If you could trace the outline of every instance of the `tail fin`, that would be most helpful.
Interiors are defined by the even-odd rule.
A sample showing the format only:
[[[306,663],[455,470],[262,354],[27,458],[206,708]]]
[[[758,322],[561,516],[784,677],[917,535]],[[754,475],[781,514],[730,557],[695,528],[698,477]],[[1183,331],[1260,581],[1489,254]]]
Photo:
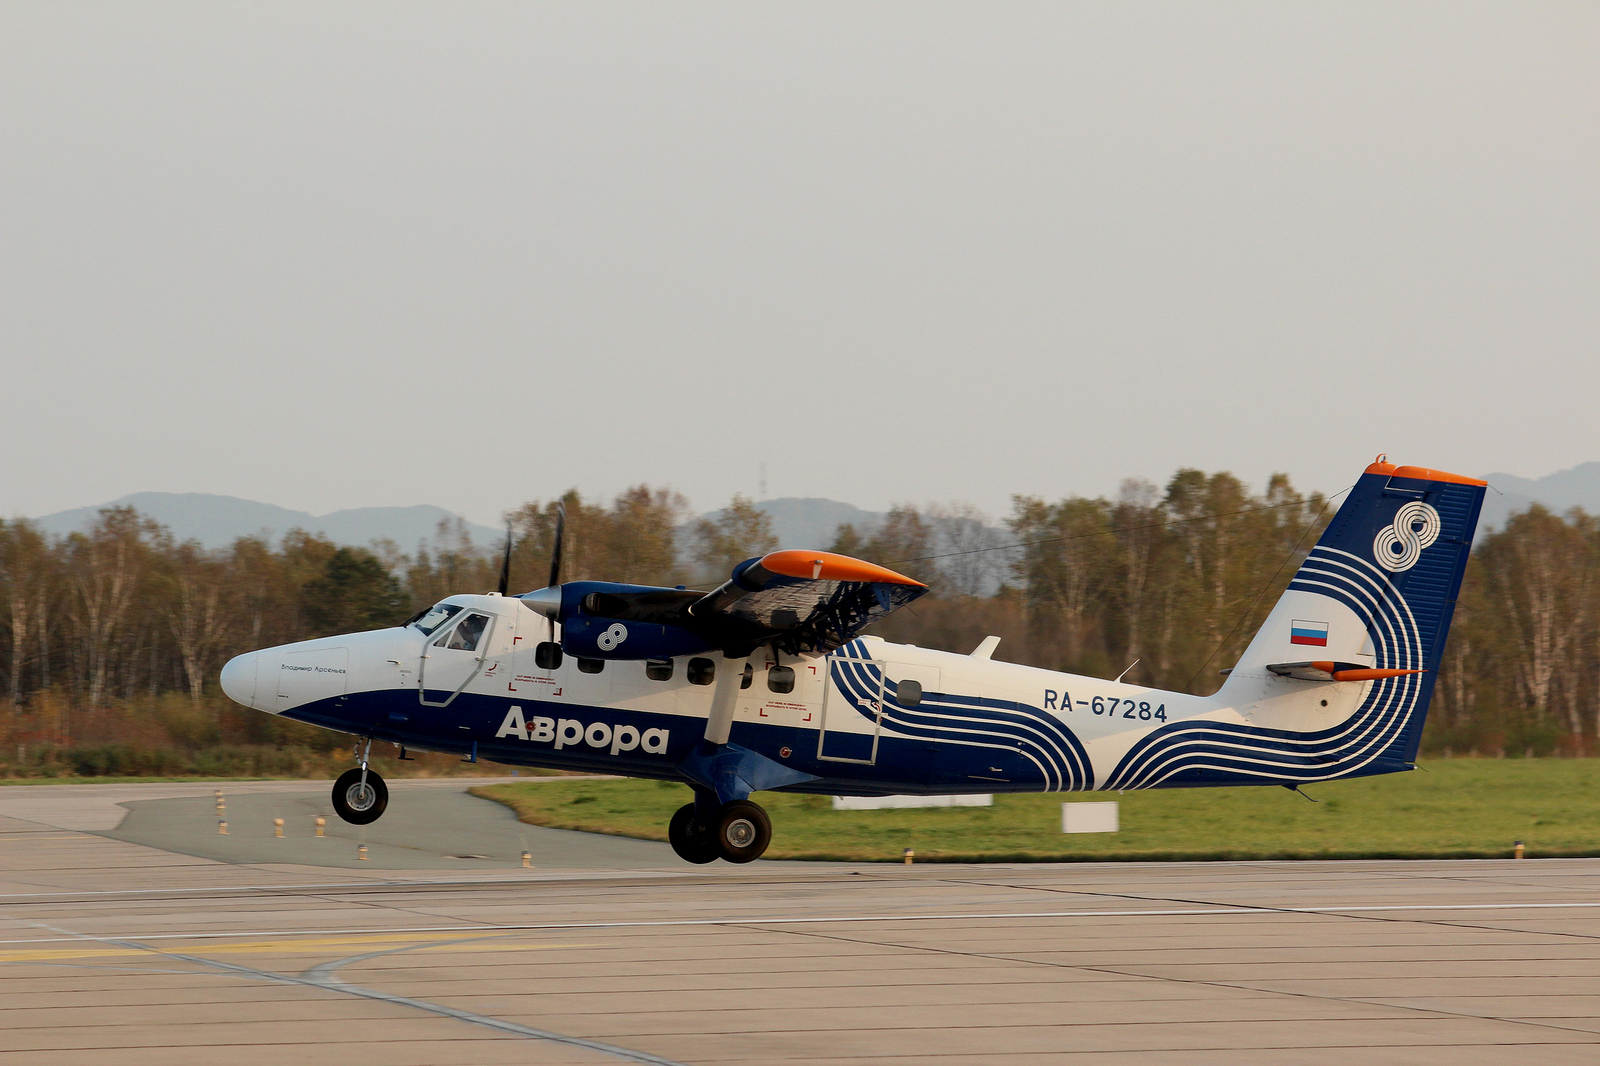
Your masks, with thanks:
[[[1397,467],[1382,461],[1369,465],[1218,694],[1238,706],[1256,700],[1265,712],[1275,696],[1309,689],[1305,678],[1324,672],[1363,671],[1349,676],[1371,680],[1373,671],[1395,675],[1377,679],[1343,725],[1347,734],[1364,738],[1361,757],[1337,776],[1401,769],[1415,758],[1487,483],[1419,467]],[[1353,689],[1342,683],[1322,691]],[[1263,713],[1259,724],[1273,725]]]

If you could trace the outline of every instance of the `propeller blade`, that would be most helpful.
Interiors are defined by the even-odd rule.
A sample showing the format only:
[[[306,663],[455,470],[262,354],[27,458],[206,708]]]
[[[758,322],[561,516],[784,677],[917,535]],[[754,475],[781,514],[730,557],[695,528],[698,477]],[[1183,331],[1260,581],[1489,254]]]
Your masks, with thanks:
[[[509,582],[509,575],[513,542],[513,526],[508,521],[506,540],[499,579],[498,592],[503,597],[508,594]]]
[[[565,510],[564,503],[558,503],[556,524],[549,579],[547,583],[548,587],[554,587],[560,584],[560,568],[562,556],[565,518]]]
[[[547,588],[559,591],[561,559],[564,539],[565,507],[563,502],[558,502],[550,571]],[[549,639],[554,642],[555,634],[555,613],[548,615]]]

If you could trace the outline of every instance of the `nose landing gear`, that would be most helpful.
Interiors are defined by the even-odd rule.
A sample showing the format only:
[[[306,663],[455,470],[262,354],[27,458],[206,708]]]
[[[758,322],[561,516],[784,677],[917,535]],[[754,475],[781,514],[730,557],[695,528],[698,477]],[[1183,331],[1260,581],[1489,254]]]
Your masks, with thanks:
[[[697,815],[696,803],[686,804],[674,814],[669,825],[669,841],[680,858],[695,864],[709,863],[719,857],[734,863],[748,863],[760,857],[769,845],[771,837],[771,822],[765,811],[757,804],[745,800],[722,804],[708,819]]]
[[[347,823],[365,825],[377,820],[386,810],[388,794],[385,782],[377,772],[367,768],[372,739],[368,738],[360,759],[360,766],[347,771],[338,778],[332,789],[332,802],[336,813]]]

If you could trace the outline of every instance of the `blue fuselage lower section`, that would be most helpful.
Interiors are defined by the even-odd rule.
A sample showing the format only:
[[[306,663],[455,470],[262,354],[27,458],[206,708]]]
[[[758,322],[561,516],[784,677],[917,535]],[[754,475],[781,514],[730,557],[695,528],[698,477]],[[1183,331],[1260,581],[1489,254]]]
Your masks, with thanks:
[[[283,712],[282,717],[421,750],[458,754],[510,765],[689,782],[679,766],[701,742],[704,719],[618,707],[544,702],[461,691],[445,707],[429,706],[406,690],[379,690],[326,699]],[[780,787],[781,791],[844,795],[1001,793],[1086,790],[1096,787],[1092,779],[1063,780],[1041,768],[1022,746],[983,746],[880,734],[872,763],[819,759],[819,733],[816,729],[742,721],[733,723],[730,741],[815,779]],[[1287,783],[1219,769],[1188,769],[1152,787],[1192,787]],[[1411,765],[1374,762],[1350,777],[1410,770]],[[510,734],[505,722],[514,707],[526,727]],[[637,742],[649,733],[655,743],[647,751]],[[533,725],[538,719],[550,723],[544,732]],[[941,694],[928,694],[933,704]]]

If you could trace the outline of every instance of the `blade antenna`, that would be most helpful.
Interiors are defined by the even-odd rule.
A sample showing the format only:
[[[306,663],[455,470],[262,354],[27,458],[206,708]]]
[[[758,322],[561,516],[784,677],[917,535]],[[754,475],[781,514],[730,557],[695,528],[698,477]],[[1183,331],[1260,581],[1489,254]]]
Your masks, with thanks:
[[[511,557],[513,542],[513,525],[508,521],[505,546],[499,578],[498,589],[499,595],[504,597],[508,594]]]

